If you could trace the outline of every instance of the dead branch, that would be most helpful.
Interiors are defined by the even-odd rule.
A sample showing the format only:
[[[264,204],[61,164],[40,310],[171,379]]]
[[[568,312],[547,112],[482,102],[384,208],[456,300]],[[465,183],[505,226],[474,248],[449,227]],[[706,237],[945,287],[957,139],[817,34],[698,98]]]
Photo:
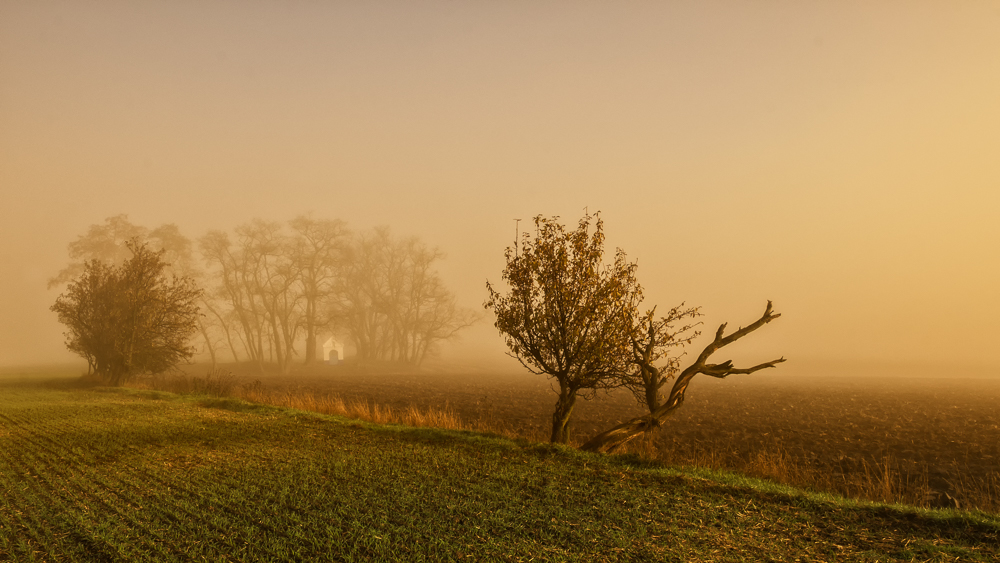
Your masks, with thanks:
[[[584,444],[581,449],[585,451],[600,452],[611,452],[637,437],[660,426],[667,417],[683,403],[684,395],[691,380],[699,373],[718,378],[723,378],[735,374],[750,374],[759,370],[772,367],[785,361],[784,357],[747,368],[735,368],[731,359],[719,364],[709,364],[708,360],[715,352],[758,329],[781,315],[772,311],[772,304],[769,300],[764,313],[755,323],[742,327],[725,337],[726,322],[720,325],[712,342],[706,346],[696,360],[679,375],[666,401],[655,410],[646,415],[632,419],[596,436]]]

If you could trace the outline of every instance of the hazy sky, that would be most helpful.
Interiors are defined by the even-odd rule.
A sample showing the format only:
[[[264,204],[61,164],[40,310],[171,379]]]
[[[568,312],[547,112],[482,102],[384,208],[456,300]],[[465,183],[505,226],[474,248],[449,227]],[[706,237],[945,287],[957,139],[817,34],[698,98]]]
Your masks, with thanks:
[[[66,264],[66,245],[90,226],[120,212],[147,228],[174,222],[192,239],[213,228],[229,229],[254,217],[283,221],[305,212],[345,220],[356,230],[386,223],[398,234],[416,234],[448,255],[439,270],[466,306],[481,307],[487,278],[499,282],[503,250],[514,238],[514,219],[554,214],[573,224],[585,209],[602,211],[610,247],[620,246],[636,260],[649,303],[703,305],[707,324],[751,322],[770,298],[783,317],[745,343],[747,357],[968,363],[998,367],[1000,293],[1000,3],[994,2],[321,2],[60,2],[0,0],[0,364],[68,360],[45,281]],[[488,356],[502,353],[502,342],[488,322],[468,334],[461,345]]]

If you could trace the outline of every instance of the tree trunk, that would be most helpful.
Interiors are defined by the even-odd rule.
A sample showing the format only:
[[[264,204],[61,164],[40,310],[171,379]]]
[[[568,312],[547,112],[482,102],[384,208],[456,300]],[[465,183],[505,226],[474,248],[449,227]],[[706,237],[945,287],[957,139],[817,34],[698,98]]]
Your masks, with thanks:
[[[229,348],[235,363],[239,362],[238,354],[232,340],[229,324],[225,321],[220,313],[212,306],[208,300],[203,299],[201,303],[206,307],[218,321],[219,325],[222,329],[226,339],[227,344]]]
[[[311,321],[307,325],[306,343],[304,365],[310,365],[316,361],[316,349],[317,351],[316,340],[315,327]]]
[[[304,319],[304,327],[306,332],[305,339],[305,355],[303,365],[310,365],[316,361],[316,353],[317,349],[316,340],[317,336],[316,307],[316,297],[306,292],[305,298]]]
[[[565,444],[568,442],[569,434],[569,424],[576,397],[576,390],[567,388],[561,386],[560,396],[559,396],[553,416],[553,424],[552,429],[551,442]]]
[[[660,406],[659,401],[659,394],[660,386],[662,385],[659,373],[653,370],[648,370],[644,367],[642,368],[646,373],[649,384],[645,386],[647,407],[651,413],[653,412]]]
[[[211,357],[211,369],[215,370],[217,366],[217,361],[216,352],[212,343],[205,324],[199,320],[197,324]]]

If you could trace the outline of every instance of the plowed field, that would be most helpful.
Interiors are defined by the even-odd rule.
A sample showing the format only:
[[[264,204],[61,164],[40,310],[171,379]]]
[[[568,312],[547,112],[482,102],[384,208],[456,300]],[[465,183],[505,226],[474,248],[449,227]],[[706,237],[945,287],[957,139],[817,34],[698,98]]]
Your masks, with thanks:
[[[820,488],[857,496],[880,487],[887,497],[925,506],[956,506],[1000,510],[1000,419],[1000,379],[871,378],[867,377],[798,378],[764,373],[721,380],[698,376],[689,389],[685,403],[654,439],[659,458],[675,464],[702,464],[739,469],[762,456],[780,459],[802,484],[814,483]],[[480,375],[376,374],[322,367],[307,376],[266,377],[261,380],[269,388],[336,394],[347,400],[366,400],[398,408],[415,406],[453,409],[466,421],[484,420],[498,423],[520,435],[539,440],[547,439],[555,395],[545,377],[528,375]],[[642,413],[629,392],[615,392],[577,403],[571,432],[577,444],[617,423]]]

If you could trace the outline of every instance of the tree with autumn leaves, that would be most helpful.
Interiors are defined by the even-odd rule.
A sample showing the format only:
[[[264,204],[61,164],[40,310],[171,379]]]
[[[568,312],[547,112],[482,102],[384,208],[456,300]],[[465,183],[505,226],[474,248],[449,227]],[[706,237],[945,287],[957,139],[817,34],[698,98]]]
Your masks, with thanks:
[[[612,451],[644,433],[660,426],[663,420],[680,406],[691,378],[700,373],[719,378],[734,374],[749,373],[784,362],[783,358],[748,368],[737,368],[729,361],[717,364],[708,363],[712,354],[781,315],[773,313],[769,301],[764,315],[753,324],[725,336],[725,323],[719,328],[714,339],[690,366],[680,371],[680,351],[698,335],[694,318],[700,315],[697,307],[676,306],[658,318],[654,309],[641,313],[642,289],[636,277],[637,266],[618,248],[612,263],[604,263],[604,231],[599,214],[586,214],[578,223],[576,230],[568,230],[555,218],[534,217],[535,235],[527,232],[505,251],[506,265],[501,277],[509,289],[503,293],[487,281],[489,296],[484,305],[495,313],[495,326],[507,342],[510,354],[532,373],[548,375],[560,385],[552,422],[551,442],[568,443],[571,416],[577,397],[590,395],[599,390],[626,387],[632,391],[649,412],[599,435],[586,442],[582,448],[593,451]],[[677,377],[668,394],[662,393],[667,382]]]

